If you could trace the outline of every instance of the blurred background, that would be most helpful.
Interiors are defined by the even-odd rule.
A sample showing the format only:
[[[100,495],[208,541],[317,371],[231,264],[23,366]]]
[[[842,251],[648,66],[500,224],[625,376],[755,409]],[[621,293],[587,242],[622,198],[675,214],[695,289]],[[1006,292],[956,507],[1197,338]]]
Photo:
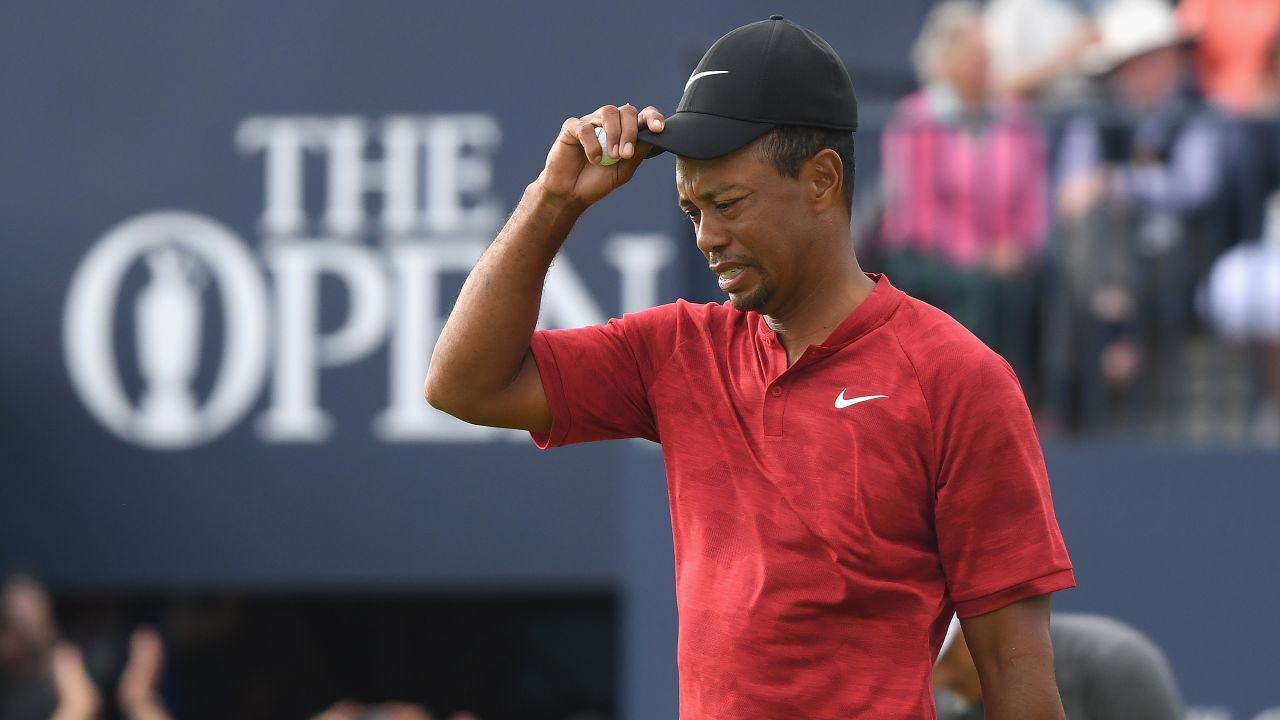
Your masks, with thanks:
[[[539,169],[563,118],[622,101],[673,109],[697,58],[724,31],[778,12],[820,32],[846,60],[861,100],[854,235],[864,267],[954,315],[1015,366],[1037,420],[1079,588],[1057,595],[1055,608],[1113,616],[1144,633],[1166,654],[1189,717],[1217,720],[1280,718],[1280,539],[1280,113],[1280,0],[990,0],[984,3],[870,0],[856,3],[650,3],[640,6],[478,2],[78,3],[9,3],[0,24],[0,252],[4,252],[0,365],[0,718],[452,718],[456,720],[642,720],[676,717],[675,622],[670,531],[660,453],[648,443],[614,443],[539,453],[522,434],[467,427],[428,408],[420,390],[433,342],[465,274]],[[663,155],[584,218],[548,279],[542,324],[576,327],[673,299],[720,300],[674,197],[672,158]]]

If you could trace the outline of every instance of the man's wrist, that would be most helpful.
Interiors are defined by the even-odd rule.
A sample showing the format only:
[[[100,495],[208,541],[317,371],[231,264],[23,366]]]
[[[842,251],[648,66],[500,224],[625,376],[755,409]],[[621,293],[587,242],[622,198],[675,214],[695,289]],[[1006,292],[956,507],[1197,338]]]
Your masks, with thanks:
[[[527,186],[521,204],[527,203],[529,209],[539,215],[554,219],[567,219],[573,222],[585,212],[589,204],[572,196],[555,193],[548,189],[540,176]]]

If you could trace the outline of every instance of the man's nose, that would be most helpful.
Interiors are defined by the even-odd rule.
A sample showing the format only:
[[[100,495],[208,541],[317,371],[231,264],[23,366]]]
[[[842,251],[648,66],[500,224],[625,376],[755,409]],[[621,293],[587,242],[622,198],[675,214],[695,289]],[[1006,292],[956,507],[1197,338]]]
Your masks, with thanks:
[[[697,246],[704,255],[709,255],[714,251],[722,248],[729,244],[730,239],[723,226],[715,217],[704,214],[701,218],[696,230]]]

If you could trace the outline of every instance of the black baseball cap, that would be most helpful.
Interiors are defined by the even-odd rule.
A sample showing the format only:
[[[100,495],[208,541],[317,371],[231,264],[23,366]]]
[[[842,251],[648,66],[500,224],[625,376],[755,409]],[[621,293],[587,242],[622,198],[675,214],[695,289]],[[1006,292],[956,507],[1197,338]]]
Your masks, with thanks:
[[[637,140],[654,145],[650,157],[665,151],[695,159],[709,159],[726,155],[750,143],[779,125],[794,125],[852,132],[857,128],[857,105],[852,83],[842,61],[829,44],[816,33],[774,14],[769,19],[742,26],[727,33],[711,46],[688,79],[676,112],[666,119],[663,131],[659,135],[641,128]]]

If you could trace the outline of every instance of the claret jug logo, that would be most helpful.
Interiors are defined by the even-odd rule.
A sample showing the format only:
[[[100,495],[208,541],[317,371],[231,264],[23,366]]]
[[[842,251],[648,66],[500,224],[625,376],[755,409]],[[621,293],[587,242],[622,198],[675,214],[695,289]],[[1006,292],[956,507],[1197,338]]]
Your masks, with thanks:
[[[266,407],[253,420],[257,437],[272,443],[320,443],[357,418],[337,418],[323,407],[321,388],[325,369],[362,362],[385,347],[387,384],[386,407],[363,421],[376,437],[385,442],[484,442],[523,435],[463,424],[428,407],[421,397],[421,381],[447,310],[446,281],[458,281],[478,259],[506,212],[492,189],[493,166],[501,138],[499,122],[489,115],[426,115],[371,119],[347,116],[264,116],[245,119],[236,131],[236,147],[263,165],[264,210],[260,218],[244,218],[262,233],[256,249],[220,221],[192,211],[158,210],[137,215],[108,230],[88,251],[71,278],[64,312],[63,347],[71,383],[91,415],[106,429],[128,442],[159,450],[180,450],[210,442],[245,420],[266,392]],[[601,243],[602,260],[616,269],[620,298],[608,303],[624,313],[657,303],[659,273],[675,259],[671,239],[659,233],[618,234]],[[608,316],[567,257],[553,265],[545,287],[540,324],[567,328],[603,322]],[[336,323],[321,317],[322,284],[336,281],[346,297],[344,316]],[[314,213],[306,206],[319,187],[324,208]],[[133,358],[126,373],[120,358]]]

